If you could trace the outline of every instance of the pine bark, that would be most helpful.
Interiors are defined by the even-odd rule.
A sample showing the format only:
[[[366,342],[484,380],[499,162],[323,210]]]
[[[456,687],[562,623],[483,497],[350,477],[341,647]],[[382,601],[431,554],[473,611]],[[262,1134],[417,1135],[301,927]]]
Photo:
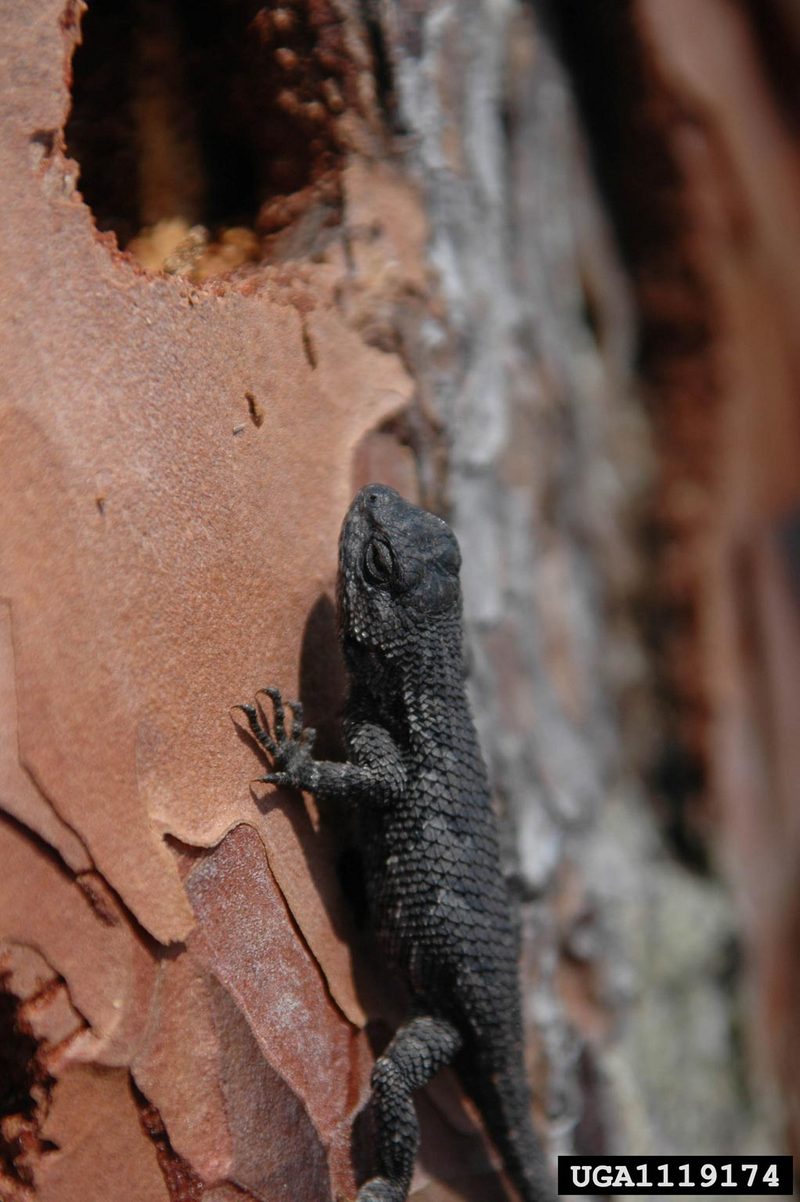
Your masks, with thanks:
[[[403,1008],[365,929],[354,856],[341,825],[302,798],[250,790],[261,763],[228,712],[265,683],[302,697],[322,755],[336,754],[344,682],[333,617],[338,524],[356,487],[378,478],[448,517],[461,540],[472,702],[501,813],[506,864],[518,899],[529,1057],[538,1122],[552,1152],[720,1153],[798,1148],[798,755],[793,718],[800,675],[797,365],[798,27],[790,4],[638,0],[599,5],[466,1],[205,5],[31,0],[2,7],[0,173],[3,221],[0,602],[0,1197],[11,1202],[235,1202],[313,1202],[354,1193],[371,1151],[363,1117],[371,1066]],[[419,1101],[424,1144],[413,1188],[415,1202],[507,1196],[477,1119],[447,1074]]]

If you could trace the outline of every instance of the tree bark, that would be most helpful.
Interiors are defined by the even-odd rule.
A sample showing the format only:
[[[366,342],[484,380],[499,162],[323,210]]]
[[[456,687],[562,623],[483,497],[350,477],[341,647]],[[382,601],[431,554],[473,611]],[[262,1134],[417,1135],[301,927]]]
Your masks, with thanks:
[[[0,1197],[9,1201],[304,1202],[353,1195],[371,1160],[364,1110],[372,1064],[404,1010],[365,929],[354,858],[340,823],[305,798],[247,787],[262,765],[229,713],[265,683],[302,697],[322,755],[336,754],[343,679],[333,612],[338,525],[356,487],[379,478],[449,518],[461,540],[472,701],[494,784],[522,936],[528,1062],[538,1122],[551,1152],[714,1153],[798,1148],[796,794],[798,420],[796,412],[797,98],[791,88],[800,35],[789,5],[635,0],[606,5],[489,2],[229,4],[33,0],[3,7],[0,188],[5,254],[0,432],[0,706]],[[418,1102],[424,1140],[411,1194],[419,1202],[508,1196],[477,1119],[446,1072]]]

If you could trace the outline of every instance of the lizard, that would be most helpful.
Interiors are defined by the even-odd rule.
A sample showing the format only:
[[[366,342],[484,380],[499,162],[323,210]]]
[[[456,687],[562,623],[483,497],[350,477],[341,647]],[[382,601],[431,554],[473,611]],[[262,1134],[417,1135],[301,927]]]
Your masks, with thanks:
[[[405,981],[412,1000],[411,1013],[374,1065],[370,1085],[377,1143],[376,1172],[360,1187],[356,1202],[406,1202],[420,1139],[412,1094],[449,1063],[474,1102],[522,1202],[550,1202],[556,1195],[530,1115],[530,1094],[525,1075],[517,942],[507,884],[503,876],[488,777],[466,694],[459,545],[449,525],[382,483],[362,487],[350,506],[340,531],[337,593],[339,633],[350,682],[343,723],[346,763],[314,760],[314,731],[304,726],[301,702],[285,702],[275,686],[257,691],[271,698],[272,722],[265,725],[262,706],[241,704],[252,735],[271,760],[271,770],[259,781],[309,792],[322,802],[345,802],[354,807],[357,837],[363,860],[369,918],[383,956]]]

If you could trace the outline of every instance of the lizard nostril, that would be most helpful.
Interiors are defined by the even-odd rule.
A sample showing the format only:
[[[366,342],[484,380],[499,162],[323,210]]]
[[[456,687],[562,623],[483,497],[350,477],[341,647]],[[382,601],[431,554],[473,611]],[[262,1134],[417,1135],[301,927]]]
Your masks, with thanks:
[[[374,481],[364,486],[359,495],[362,505],[370,509],[380,509],[386,505],[392,498],[397,496],[394,490],[379,481]]]

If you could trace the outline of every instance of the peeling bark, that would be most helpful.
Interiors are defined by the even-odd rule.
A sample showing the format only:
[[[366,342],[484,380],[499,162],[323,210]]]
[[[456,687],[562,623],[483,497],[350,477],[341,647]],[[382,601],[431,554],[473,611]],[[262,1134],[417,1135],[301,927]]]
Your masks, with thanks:
[[[797,98],[791,87],[800,33],[784,5],[653,3],[522,5],[510,1],[268,6],[251,1],[208,7],[208,25],[185,4],[32,1],[4,13],[0,185],[4,254],[0,483],[4,517],[0,556],[0,1065],[0,1194],[14,1201],[112,1198],[178,1202],[300,1202],[351,1194],[370,1157],[364,1105],[372,1062],[404,1011],[403,993],[389,981],[364,929],[356,866],[344,822],[293,796],[247,790],[261,765],[228,711],[266,681],[302,697],[323,754],[335,754],[343,682],[332,605],[338,526],[355,487],[377,476],[447,515],[461,539],[474,707],[503,818],[505,860],[518,895],[531,1077],[551,1151],[712,1153],[780,1146],[766,1122],[778,1078],[796,1142],[796,804],[797,522],[796,312]],[[412,1192],[420,1202],[504,1197],[502,1181],[476,1118],[447,1073],[419,1102],[424,1142]],[[756,1011],[742,1005],[741,981],[754,985]]]

